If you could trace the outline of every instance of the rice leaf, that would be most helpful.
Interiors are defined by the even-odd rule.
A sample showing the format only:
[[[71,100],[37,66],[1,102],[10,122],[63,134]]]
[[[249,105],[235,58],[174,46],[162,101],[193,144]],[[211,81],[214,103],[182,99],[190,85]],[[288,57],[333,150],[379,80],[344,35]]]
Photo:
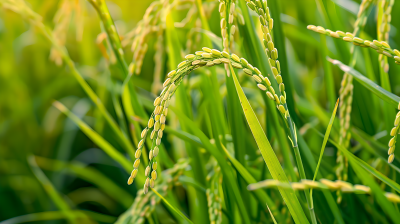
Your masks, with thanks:
[[[336,103],[328,126],[324,137],[323,142],[320,153],[320,155],[316,169],[314,175],[313,180],[314,182],[318,174],[318,170],[320,166],[324,152],[326,144],[328,140],[330,132],[332,128],[333,123],[335,118],[339,102],[339,98]],[[310,194],[312,209],[314,209],[313,200],[312,195],[313,189],[310,190]]]
[[[255,139],[263,157],[273,178],[282,182],[288,182],[288,180],[266,136],[258,120],[239,83],[236,77],[236,75],[231,65],[230,67],[231,73],[235,84],[236,90],[240,99],[245,116]],[[301,206],[297,198],[293,189],[283,189],[279,188],[281,195],[289,209],[295,223],[309,223]]]
[[[364,86],[380,98],[384,100],[397,108],[400,101],[400,97],[395,95],[395,94],[389,92],[378,85],[369,79],[364,76],[360,73],[354,69],[348,66],[337,60],[332,59],[328,58],[329,61],[333,64],[339,67],[342,71],[347,72],[351,75]]]
[[[163,197],[153,188],[151,188],[152,191],[163,200],[164,203],[172,210],[185,220],[190,223],[194,223],[189,219],[180,211],[173,206]]]
[[[53,102],[53,106],[60,110],[63,113],[75,123],[90,139],[102,149],[112,158],[116,161],[129,173],[130,173],[131,169],[131,165],[129,161],[119,152],[109,143],[100,135],[75,115],[68,110],[63,104],[57,101]]]

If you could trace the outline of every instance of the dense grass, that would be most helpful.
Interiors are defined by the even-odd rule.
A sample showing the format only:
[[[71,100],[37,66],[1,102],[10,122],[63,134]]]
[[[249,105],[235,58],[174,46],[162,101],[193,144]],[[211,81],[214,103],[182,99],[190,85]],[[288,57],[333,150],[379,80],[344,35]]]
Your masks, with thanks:
[[[400,150],[395,150],[400,124],[400,85],[399,18],[400,6],[392,0],[283,0],[256,1],[250,0],[164,0],[148,1],[62,0],[58,1],[0,0],[0,223],[216,223],[400,223],[399,195]]]

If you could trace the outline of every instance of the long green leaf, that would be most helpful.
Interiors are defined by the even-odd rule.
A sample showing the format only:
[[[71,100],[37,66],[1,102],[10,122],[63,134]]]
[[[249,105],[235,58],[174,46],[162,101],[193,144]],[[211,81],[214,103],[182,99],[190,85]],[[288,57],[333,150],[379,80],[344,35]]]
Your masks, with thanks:
[[[32,155],[28,157],[28,163],[31,167],[32,171],[38,180],[41,184],[45,191],[47,193],[58,209],[62,210],[61,211],[69,221],[71,223],[78,223],[76,215],[73,213],[69,205],[68,204],[57,191],[53,185],[47,177],[43,172],[37,165],[34,156],[33,157]]]
[[[231,72],[239,98],[241,102],[244,113],[251,130],[258,146],[264,159],[273,178],[282,182],[289,182],[277,158],[275,153],[272,148],[257,118],[238,81],[235,73],[232,67],[230,67]],[[279,188],[279,190],[296,224],[297,223],[309,223],[301,206],[297,198],[293,189],[283,189]]]
[[[324,137],[323,142],[321,149],[320,155],[316,169],[314,175],[313,180],[314,182],[318,174],[318,170],[321,163],[325,148],[326,144],[328,140],[331,129],[335,118],[338,105],[339,101],[339,98],[336,103],[330,120]],[[312,195],[313,189],[310,190],[310,194],[312,209],[314,209],[313,200]]]
[[[226,155],[236,169],[244,179],[248,185],[253,183],[257,183],[256,179],[251,175],[245,167],[228,152],[226,148],[223,148]],[[271,212],[270,208],[272,209],[272,213],[276,215],[280,215],[280,213],[278,209],[266,192],[259,190],[257,190],[253,192],[256,196],[257,200],[260,200],[263,207]]]
[[[0,222],[0,224],[17,224],[31,222],[36,222],[51,221],[63,219],[68,219],[68,216],[61,211],[46,211],[44,212],[32,213],[15,217],[5,220]],[[89,211],[71,210],[71,214],[72,214],[77,217],[83,217],[81,216],[85,214],[84,213],[92,218],[97,221],[105,223],[114,223],[117,219],[114,217],[102,214]],[[87,221],[90,223],[89,219]]]
[[[112,158],[116,161],[129,173],[131,172],[131,165],[129,161],[118,151],[100,135],[75,115],[68,110],[63,104],[57,101],[56,100],[53,104],[53,106],[54,106],[71,119],[88,137],[102,149]]]
[[[193,224],[193,222],[189,219],[180,211],[174,207],[161,195],[153,188],[151,188],[152,191],[163,200],[163,202],[175,212],[181,217],[185,220],[188,221],[188,222]]]
[[[329,61],[340,68],[341,70],[350,74],[351,75],[364,86],[380,98],[384,100],[397,108],[399,104],[400,100],[400,97],[395,95],[395,94],[389,92],[378,85],[369,79],[364,76],[360,73],[354,69],[348,66],[337,60],[332,59],[328,58]]]
[[[86,181],[92,183],[115,200],[122,204],[127,208],[131,206],[134,199],[129,193],[115,183],[105,175],[100,172],[92,167],[87,166],[84,164],[77,162],[70,162],[68,163],[43,157],[35,156],[36,162],[39,167],[46,170],[57,171],[64,169],[69,173],[81,178]]]
[[[345,148],[341,146],[335,142],[331,140],[329,140],[332,144],[336,146],[339,150],[343,152],[346,157],[354,164],[363,168],[371,174],[395,190],[400,193],[400,185],[395,182],[381,173],[364,161],[356,156]]]
[[[250,223],[250,219],[248,215],[237,185],[236,179],[229,164],[227,162],[224,156],[215,146],[210,143],[210,139],[198,128],[196,124],[183,113],[180,111],[173,108],[175,107],[169,106],[179,118],[181,122],[185,122],[190,129],[201,141],[207,151],[216,159],[222,170],[223,174],[230,186],[227,190],[228,190],[229,194],[233,195],[243,219],[244,219],[243,223]]]
[[[368,172],[381,180],[398,191],[398,185],[398,184],[394,182],[371,167],[366,163],[360,159],[356,157],[345,148],[335,143],[335,146],[339,148],[349,160],[351,164],[357,175],[365,185],[370,186],[372,194],[376,197],[378,203],[382,208],[383,211],[391,218],[394,223],[400,223],[400,214],[398,210],[396,210],[392,203],[384,196],[384,193],[377,183],[375,181],[368,173]],[[390,185],[392,181],[396,186],[391,185]],[[381,179],[382,176],[386,178]]]

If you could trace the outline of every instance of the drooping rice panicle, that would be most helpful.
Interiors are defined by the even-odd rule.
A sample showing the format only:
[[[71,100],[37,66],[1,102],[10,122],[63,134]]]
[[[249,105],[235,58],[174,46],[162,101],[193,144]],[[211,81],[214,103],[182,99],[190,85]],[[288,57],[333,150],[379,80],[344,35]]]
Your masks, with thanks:
[[[133,57],[131,62],[129,66],[129,73],[130,75],[134,74],[139,75],[143,64],[143,60],[148,50],[148,44],[147,44],[150,34],[156,33],[158,40],[161,36],[159,35],[162,34],[165,28],[165,15],[171,8],[175,8],[179,10],[186,9],[184,8],[179,8],[178,5],[186,3],[193,4],[193,2],[180,0],[171,2],[167,0],[160,0],[154,2],[148,7],[142,20],[138,24],[134,31],[129,32],[129,38],[122,43],[126,44],[132,42],[131,50],[133,53]],[[191,20],[196,11],[196,7],[191,7],[189,11],[187,16],[187,20]],[[156,63],[159,62],[160,55],[164,55],[165,51],[161,51],[157,50],[157,60],[155,59]],[[186,22],[181,23],[174,24],[178,27],[186,24]],[[154,91],[159,85],[155,83]],[[133,41],[131,41],[133,35],[134,37]],[[157,47],[161,46],[159,44]],[[155,73],[156,75],[160,73]]]
[[[382,15],[379,21],[379,18],[378,21],[378,28],[377,26],[378,34],[378,40],[381,41],[385,41],[387,44],[389,41],[389,36],[391,17],[391,12],[393,7],[394,1],[395,0],[382,0],[378,5],[380,13],[382,10]],[[380,54],[379,57],[380,64],[386,74],[389,70],[389,66],[387,58],[382,55],[384,54]]]
[[[223,204],[220,188],[222,184],[222,180],[223,176],[222,176],[220,168],[217,163],[216,161],[210,161],[213,162],[213,169],[207,177],[207,182],[211,183],[210,184],[209,188],[207,188],[206,192],[208,204],[208,210],[210,221],[211,223],[216,224],[221,224],[222,222],[222,202]]]
[[[285,118],[287,121],[289,126],[295,126],[291,120],[289,112],[287,106],[286,101],[286,97],[285,86],[282,79],[281,72],[280,63],[278,59],[278,50],[274,46],[273,40],[271,34],[273,27],[273,20],[270,15],[266,0],[261,1],[257,0],[256,1],[250,0],[246,0],[248,7],[259,15],[259,19],[261,24],[261,28],[263,33],[263,41],[265,49],[269,64],[273,73],[273,75],[279,86],[279,95],[269,88],[270,93],[267,92],[268,97],[273,100],[275,100],[277,108]],[[294,147],[297,147],[297,140],[294,131],[293,132],[290,139]],[[258,87],[263,90],[266,89],[262,85]],[[257,73],[261,73],[259,70]]]
[[[269,79],[263,76],[259,70],[250,64],[245,58],[240,58],[235,54],[230,54],[225,51],[221,52],[215,49],[210,49],[204,46],[203,51],[198,51],[194,54],[190,54],[184,57],[187,59],[179,64],[177,69],[169,72],[163,86],[164,88],[159,97],[156,98],[154,102],[155,109],[150,117],[147,127],[143,131],[141,135],[141,139],[138,145],[135,155],[136,160],[133,165],[133,170],[128,180],[128,184],[132,184],[138,172],[138,168],[140,163],[140,157],[148,134],[153,143],[149,151],[149,163],[145,170],[145,175],[147,178],[144,187],[144,193],[148,193],[148,187],[154,187],[157,176],[157,166],[156,157],[160,151],[158,147],[161,143],[162,137],[168,110],[169,101],[184,77],[194,70],[201,67],[209,67],[221,64],[231,64],[234,68],[241,69],[248,75],[254,79],[257,83],[257,87],[266,92],[269,98],[275,102],[279,111],[283,114],[282,115],[287,117],[287,109],[284,108],[285,102],[284,96],[278,97]]]
[[[297,136],[296,132],[295,125],[291,118],[286,101],[286,96],[285,87],[281,73],[280,63],[278,59],[278,51],[275,47],[272,37],[272,31],[274,22],[270,15],[269,8],[266,0],[246,0],[248,6],[252,11],[256,12],[259,17],[262,33],[263,31],[263,42],[265,49],[265,53],[268,59],[268,62],[271,69],[274,77],[276,81],[279,86],[279,94],[267,94],[270,99],[275,99],[277,107],[284,119],[289,129],[288,137],[291,142],[293,147],[299,173],[301,179],[306,179],[305,171],[303,166],[297,141]],[[310,196],[308,191],[306,189],[305,194],[312,219],[313,223],[316,223],[316,219],[314,211],[312,208]],[[264,87],[260,86],[258,87],[263,90]]]
[[[55,26],[52,32],[55,38],[60,46],[64,46],[66,42],[67,34],[69,26],[71,23],[73,18],[78,21],[82,18],[80,6],[80,1],[71,1],[65,0],[60,3],[60,6],[53,19]],[[50,59],[55,62],[58,66],[62,65],[62,58],[60,52],[53,46],[50,52]],[[75,23],[76,27],[76,40],[80,41],[82,39],[82,35],[83,23],[78,22]]]
[[[157,33],[157,38],[159,39],[161,34],[163,33],[164,25],[161,21],[161,17],[167,8],[166,6],[169,4],[169,1],[163,0],[152,2],[146,10],[142,20],[138,24],[136,28],[127,34],[127,38],[122,42],[124,46],[131,43],[131,50],[133,53],[133,57],[131,62],[129,65],[129,75],[140,74],[143,63],[144,57],[148,49],[148,45],[147,43],[149,35],[153,33]],[[160,44],[157,40],[156,44]],[[159,54],[164,51],[157,52]],[[157,59],[160,57],[158,54]],[[159,47],[159,45],[156,46]]]
[[[354,185],[348,182],[340,180],[333,181],[326,179],[320,179],[319,181],[315,181],[306,179],[299,182],[283,183],[272,179],[268,179],[270,180],[265,180],[254,184],[250,184],[248,187],[249,190],[255,190],[263,188],[273,188],[278,187],[287,188],[291,187],[295,190],[316,189],[325,190],[340,191],[344,193],[369,194],[372,194],[370,187],[363,185]],[[400,203],[400,196],[396,194],[390,192],[386,192],[385,195],[388,200],[394,203]]]
[[[316,32],[329,36],[336,38],[341,39],[347,42],[350,42],[357,46],[364,47],[376,50],[376,52],[382,55],[391,58],[395,59],[395,63],[400,65],[400,51],[396,49],[392,49],[387,42],[383,41],[374,40],[370,41],[371,40],[365,40],[355,36],[350,33],[346,33],[342,31],[338,31],[334,32],[324,28],[320,26],[309,25],[307,28],[315,32]]]
[[[233,0],[219,0],[219,10],[218,8],[220,15],[220,25],[222,41],[223,51],[225,51],[229,53],[231,52],[230,45],[231,41],[233,41],[233,36],[235,32],[235,25],[233,25],[233,20],[234,16],[233,13],[235,9],[235,4]],[[226,63],[224,66],[226,73],[228,77],[230,76],[230,72],[229,67]]]
[[[352,37],[352,35],[348,33],[345,33],[341,31],[332,32],[334,31],[326,30],[321,27],[316,27],[311,25],[307,28],[319,33],[331,36],[336,38],[340,38],[346,41],[351,42],[355,45],[363,47],[367,47],[371,48],[375,50],[380,54],[387,57],[394,57],[396,64],[400,64],[400,51],[396,49],[392,49],[385,41],[379,41],[375,40],[371,41],[362,39],[357,37]],[[348,129],[349,125],[350,115],[346,110],[345,122],[341,120],[341,125]],[[352,92],[352,85],[348,85],[351,90],[347,90]],[[340,114],[344,114],[345,111],[341,110]],[[345,136],[340,136],[343,138]],[[344,132],[340,132],[344,134]],[[351,104],[351,100],[350,101]]]
[[[345,147],[349,144],[351,136],[348,130],[350,126],[351,114],[352,109],[353,91],[353,86],[352,82],[353,78],[349,73],[345,73],[341,83],[341,87],[339,91],[340,95],[339,96],[340,101],[339,106],[339,120],[340,124],[339,137],[339,144]],[[354,51],[354,46],[361,46],[365,45],[363,40],[360,38],[354,37],[359,33],[360,29],[364,26],[367,20],[368,12],[370,11],[373,0],[363,0],[361,4],[358,12],[356,21],[354,27],[353,33],[338,31],[334,32],[328,29],[325,30],[323,27],[311,25],[307,26],[307,28],[316,32],[345,40],[354,44],[350,50],[351,55],[353,56],[350,63],[351,66],[354,66],[356,62]],[[346,159],[339,150],[337,153],[337,163],[336,174],[339,180],[347,180],[348,163],[347,158]],[[339,190],[337,200],[340,204],[342,198]],[[367,45],[370,42],[366,42]]]
[[[391,130],[390,132],[390,136],[392,136],[388,144],[389,148],[388,153],[388,162],[391,163],[393,162],[395,155],[394,155],[396,140],[397,142],[397,137],[400,131],[400,111],[399,111],[395,117],[394,126]],[[399,101],[398,110],[400,110],[400,102]]]
[[[133,223],[138,224],[145,223],[145,219],[150,217],[150,215],[154,212],[156,207],[160,202],[161,198],[156,195],[153,191],[149,191],[146,195],[143,194],[143,190],[139,190],[131,208],[123,215],[119,219],[116,223],[125,223],[126,219],[131,221],[128,223]],[[183,172],[189,165],[189,161],[185,159],[180,159],[173,167],[162,172],[163,179],[162,177],[157,180],[157,185],[155,188],[156,191],[164,197],[170,192],[173,187],[180,184],[179,177],[182,176]]]

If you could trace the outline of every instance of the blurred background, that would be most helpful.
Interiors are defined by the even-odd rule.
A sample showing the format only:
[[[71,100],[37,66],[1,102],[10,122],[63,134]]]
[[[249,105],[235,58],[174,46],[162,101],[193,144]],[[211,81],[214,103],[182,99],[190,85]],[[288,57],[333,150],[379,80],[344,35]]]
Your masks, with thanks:
[[[51,104],[56,100],[61,102],[129,159],[124,150],[118,143],[104,119],[73,76],[60,55],[38,29],[22,16],[3,6],[0,10],[0,221],[20,216],[11,223],[35,220],[39,223],[65,223],[66,214],[59,211],[59,206],[68,205],[73,211],[82,211],[82,223],[114,223],[117,218],[131,207],[140,186],[126,184],[128,176],[123,167],[108,156],[69,119]],[[281,56],[287,59],[288,76],[284,77],[294,99],[293,107],[297,116],[297,125],[317,161],[322,141],[322,137],[307,130],[312,127],[324,132],[328,123],[322,121],[318,113],[330,115],[337,97],[343,72],[325,62],[325,55],[340,60],[346,64],[350,61],[350,44],[328,37],[322,40],[320,35],[306,29],[309,24],[352,32],[360,0],[296,0],[274,1],[278,10],[271,12],[282,32],[282,39],[275,39],[286,48],[280,50]],[[100,19],[92,5],[87,0],[25,1],[40,16],[44,24],[51,29],[59,44],[66,47],[79,72],[100,98],[114,118],[119,117],[113,106],[118,101],[112,93],[112,88],[122,85],[123,79],[108,65],[115,63],[115,56],[108,51]],[[167,72],[171,70],[166,39],[162,39],[157,32],[151,32],[145,37],[146,51],[143,55],[142,65],[132,79],[146,111],[151,112],[152,102],[161,89],[161,84]],[[131,48],[135,40],[136,30],[152,1],[138,1],[108,0],[107,5],[121,38],[127,63],[135,56]],[[389,128],[382,122],[383,108],[371,108],[370,100],[381,101],[356,82],[351,123],[370,137],[380,134],[377,138],[381,145],[386,145],[389,138],[386,133]],[[173,9],[173,20],[183,53],[193,53],[201,48],[202,31],[195,0],[180,0]],[[361,55],[355,67],[358,71],[379,83],[379,69],[378,54],[368,49],[360,49]],[[190,94],[193,119],[206,133],[210,131],[206,112],[209,105],[201,101],[199,91],[193,90]],[[221,36],[219,25],[218,1],[205,0],[199,1],[203,5],[211,30],[207,35],[219,41]],[[265,106],[262,97],[257,95],[256,86],[241,78],[245,91],[264,126],[267,119],[264,115]],[[174,139],[164,143],[172,164],[182,158],[188,158],[184,141]],[[389,41],[392,48],[400,48],[400,20],[397,15],[400,10],[400,4],[394,4]],[[394,60],[389,60],[390,85],[394,94],[400,95],[400,66],[395,65]],[[255,152],[249,154],[248,166],[255,168],[262,162],[260,155],[255,153],[256,145],[246,124],[246,145]],[[361,36],[367,39],[376,39],[376,8],[373,8]],[[334,179],[334,172],[336,149],[328,145],[324,159],[328,162],[321,168],[329,172],[328,178]],[[190,210],[184,189],[179,187],[175,189],[181,208],[187,214],[193,214],[193,206]],[[244,38],[237,37],[235,45],[236,50],[253,57]],[[223,67],[217,69],[221,96],[227,95]],[[197,89],[200,81],[197,76],[193,76],[186,87]],[[272,145],[279,148],[274,131],[267,132]],[[344,216],[356,218],[347,208],[342,208]],[[175,223],[174,218],[166,218],[163,223]],[[370,154],[363,155],[365,160],[372,159]],[[320,15],[322,6],[328,15]],[[178,122],[171,123],[172,128],[178,128]],[[160,23],[166,23],[162,12]],[[311,173],[310,168],[306,163],[307,172]],[[329,88],[336,94],[329,95]]]

